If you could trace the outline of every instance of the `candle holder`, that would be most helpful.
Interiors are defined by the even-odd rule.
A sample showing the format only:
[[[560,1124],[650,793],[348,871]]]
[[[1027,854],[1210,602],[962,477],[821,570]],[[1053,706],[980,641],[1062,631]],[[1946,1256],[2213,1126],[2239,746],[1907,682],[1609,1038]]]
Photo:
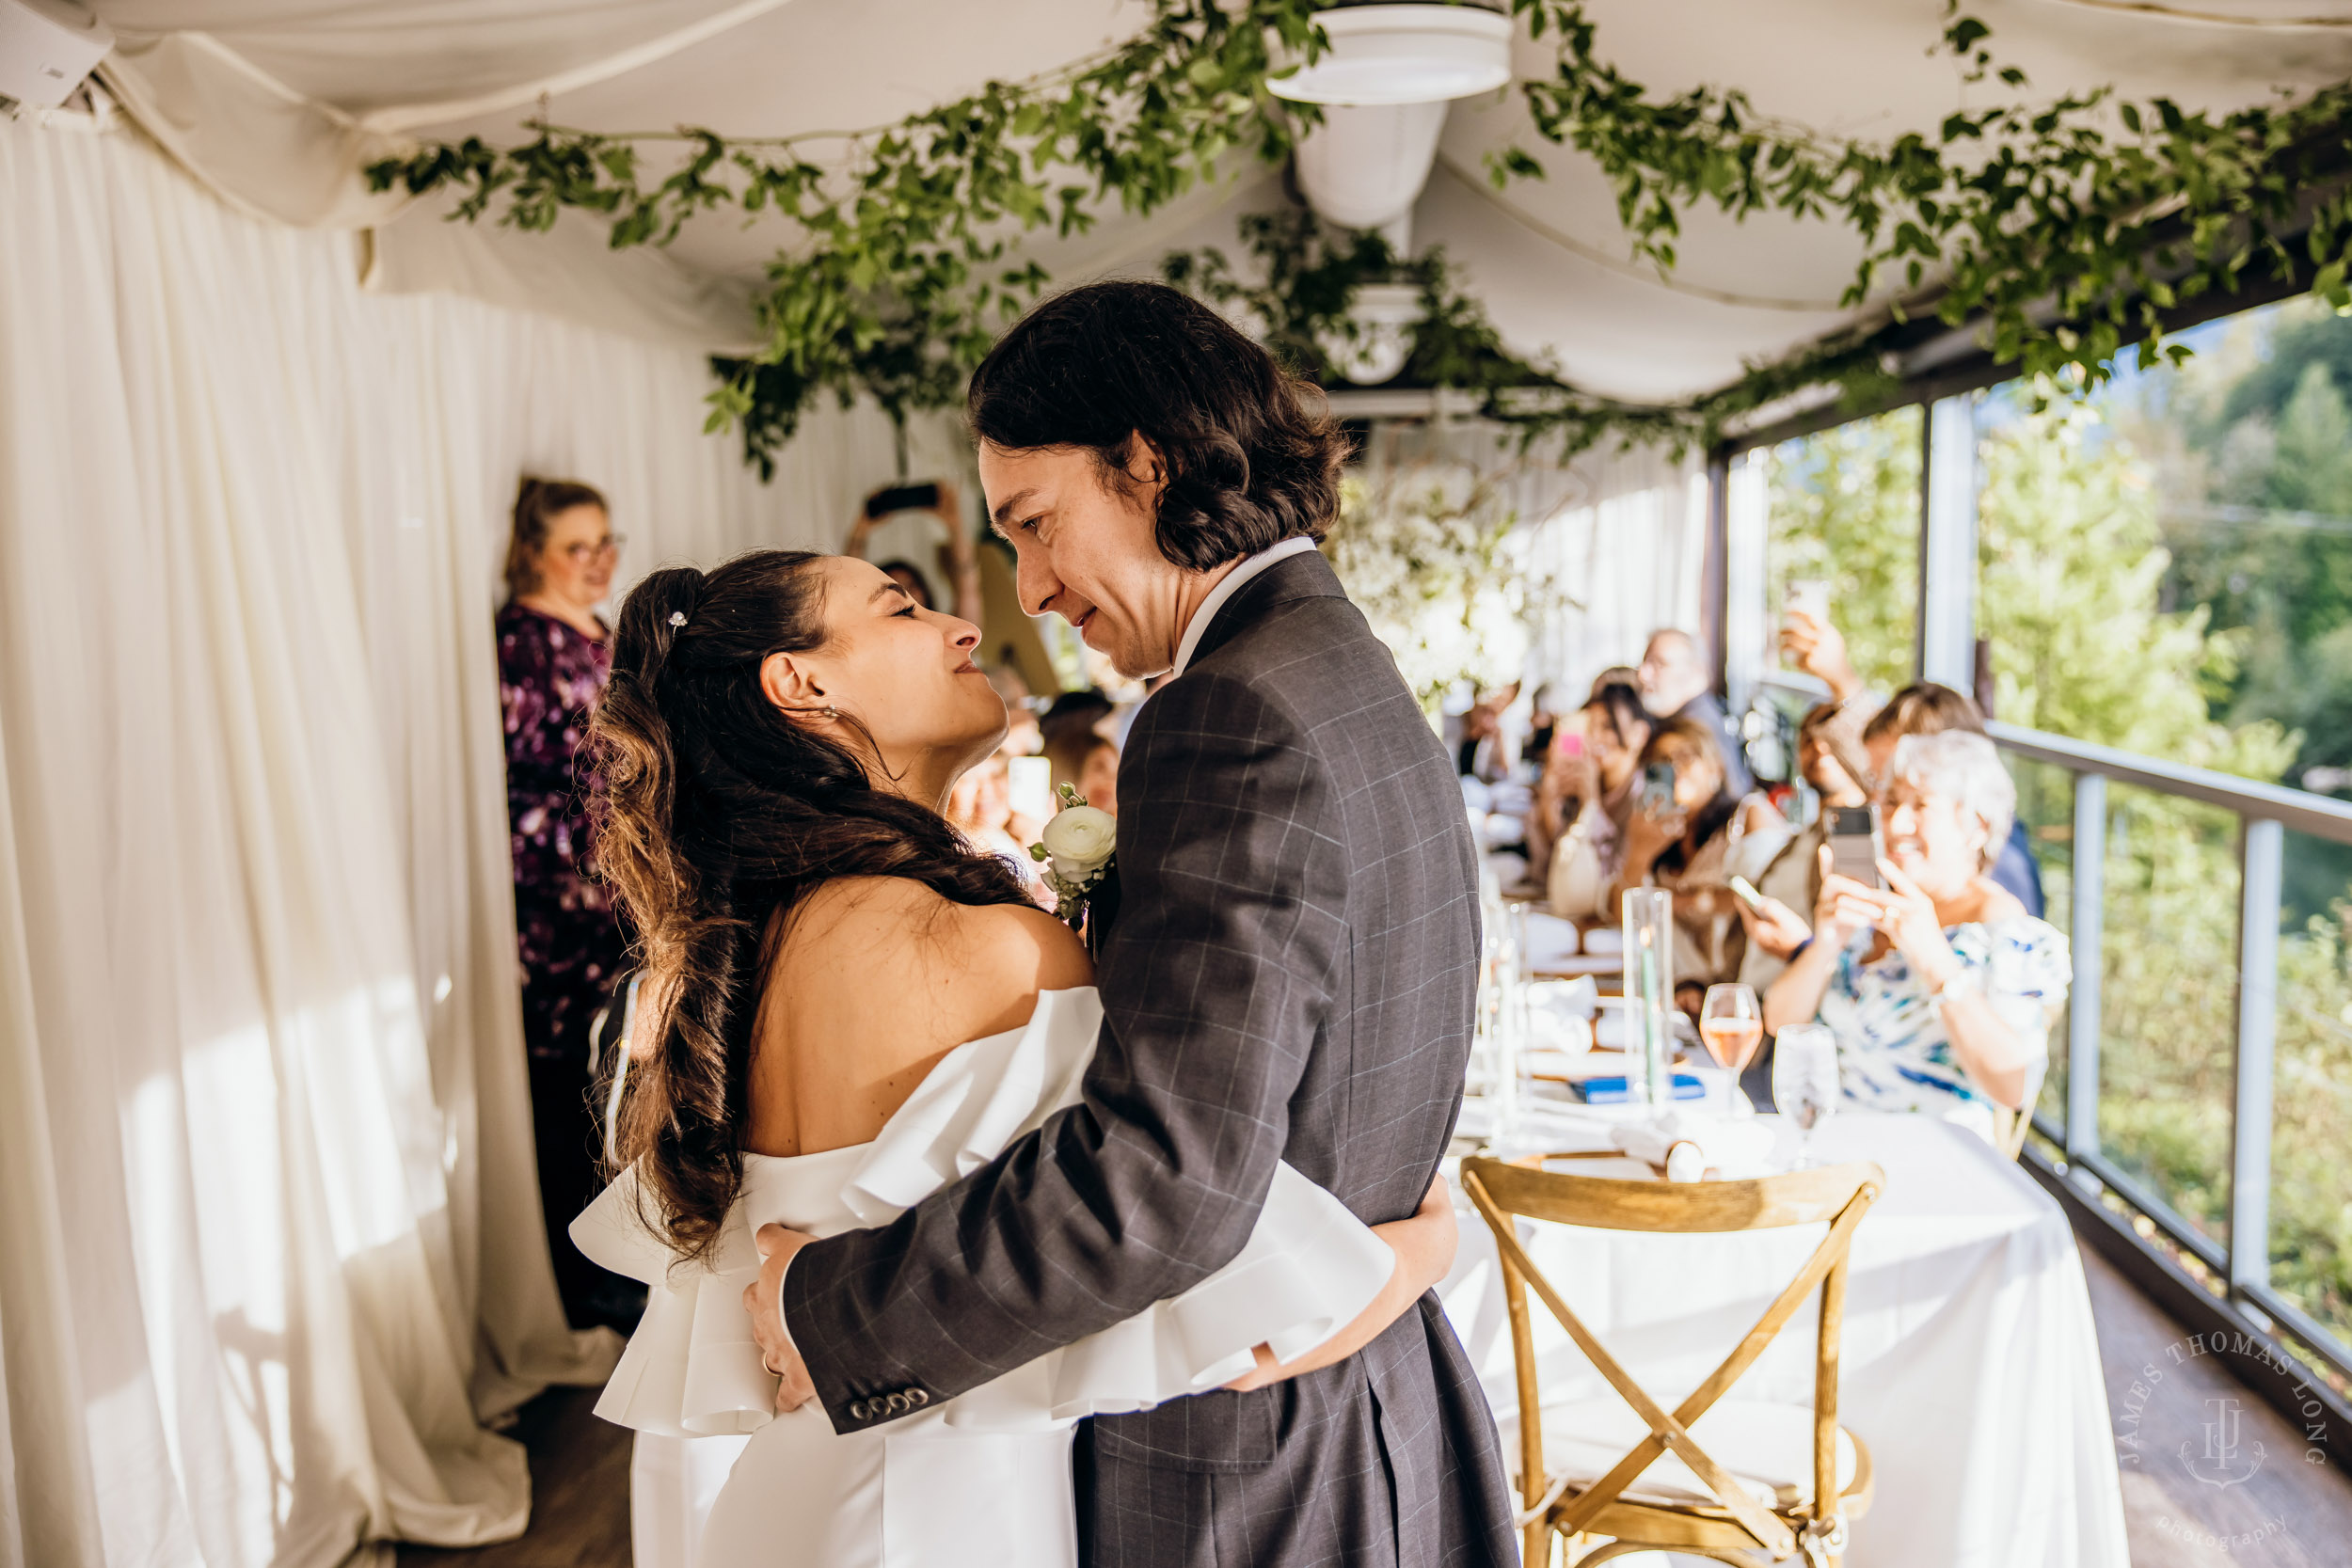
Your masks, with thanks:
[[[1655,1112],[1672,1104],[1673,1008],[1673,894],[1663,889],[1637,888],[1623,894],[1623,987],[1630,1045],[1639,1053],[1643,1069],[1638,1087]]]

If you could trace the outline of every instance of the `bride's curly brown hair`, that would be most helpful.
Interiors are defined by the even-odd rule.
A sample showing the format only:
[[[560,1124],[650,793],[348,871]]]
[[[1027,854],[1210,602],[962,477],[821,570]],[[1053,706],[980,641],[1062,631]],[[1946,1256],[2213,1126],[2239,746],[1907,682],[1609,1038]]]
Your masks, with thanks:
[[[1004,862],[972,849],[936,811],[876,785],[853,751],[787,718],[761,689],[760,666],[771,654],[810,652],[825,643],[823,555],[766,549],[742,555],[707,574],[690,567],[657,570],[627,595],[615,627],[612,679],[591,725],[596,870],[620,901],[636,936],[643,973],[636,1057],[616,1142],[620,1164],[637,1164],[648,1225],[688,1259],[709,1254],[739,1189],[752,1035],[763,977],[796,905],[834,878],[906,877],[964,906],[1026,903],[1021,884]]]

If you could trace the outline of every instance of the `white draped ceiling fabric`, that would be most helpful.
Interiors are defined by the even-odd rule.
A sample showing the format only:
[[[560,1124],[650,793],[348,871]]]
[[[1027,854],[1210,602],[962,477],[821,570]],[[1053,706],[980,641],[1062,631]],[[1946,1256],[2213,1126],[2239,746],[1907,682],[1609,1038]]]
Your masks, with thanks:
[[[513,1534],[530,1505],[521,1450],[493,1429],[536,1387],[601,1377],[613,1347],[563,1324],[537,1218],[516,980],[491,624],[505,510],[522,472],[576,474],[606,488],[629,544],[624,573],[765,544],[832,544],[865,487],[898,472],[890,428],[871,410],[818,412],[766,488],[701,423],[707,356],[751,341],[750,294],[785,233],[721,219],[698,223],[669,250],[614,253],[576,215],[544,237],[470,225],[366,190],[358,169],[416,135],[513,138],[530,110],[605,132],[700,123],[742,135],[869,125],[1083,56],[1141,22],[1138,0],[87,0],[121,40],[101,80],[141,133],[67,116],[0,125],[0,1568],[326,1566],[400,1539],[459,1544]],[[1521,123],[1514,99],[1457,104],[1414,229],[1462,264],[1508,343],[1597,391],[1641,401],[1692,393],[1839,324],[1852,242],[1825,225],[1692,215],[1671,282],[1628,261],[1605,181],[1570,152],[1545,150],[1549,177],[1493,192],[1479,161]],[[1949,62],[1928,58],[1943,0],[1594,0],[1604,52],[1654,87],[1742,86],[1764,115],[1874,136],[1930,125],[1971,97]],[[2041,92],[2099,85],[2225,107],[2352,74],[2352,32],[2213,25],[2057,0],[1975,0]],[[1544,641],[1546,673],[1580,679],[1658,623],[1694,624],[1700,523],[1690,467],[1639,456],[1579,462],[1544,542],[1592,608]],[[1152,268],[1169,247],[1233,243],[1238,214],[1284,200],[1275,174],[1238,159],[1230,178],[1142,219],[1111,211],[1092,234],[1026,245],[1057,279]],[[2255,21],[2344,12],[2348,0],[2201,0],[2197,9]],[[960,471],[966,458],[949,420],[911,432],[916,471]]]
[[[86,0],[123,41],[104,78],[156,137],[226,198],[292,223],[384,226],[388,238],[435,220],[364,191],[356,168],[415,135],[521,140],[517,122],[543,102],[558,122],[608,133],[695,124],[742,136],[873,127],[979,88],[1060,68],[1135,30],[1150,12],[1140,0]],[[1668,400],[1734,382],[1748,363],[1806,342],[1855,317],[1838,305],[1858,251],[1852,235],[1829,223],[1695,212],[1686,217],[1671,281],[1629,259],[1608,183],[1586,158],[1534,139],[1516,93],[1455,103],[1412,228],[1417,245],[1443,245],[1516,352],[1547,356],[1587,390],[1634,401]],[[1661,92],[1707,84],[1745,89],[1756,114],[1835,134],[1890,138],[2010,92],[1996,83],[1969,85],[1956,62],[1929,53],[1945,21],[1945,0],[1587,0],[1602,56]],[[2278,25],[2308,18],[2352,24],[2352,0],[1969,0],[1967,10],[1993,27],[2000,57],[2029,71],[2033,96],[2113,85],[2126,97],[2226,109],[2352,77],[2352,26]],[[1091,235],[1026,244],[1057,279],[1153,266],[1170,245],[1233,245],[1235,214],[1281,196],[1263,165],[1236,156],[1231,181],[1143,219],[1107,209]],[[694,224],[662,260],[708,308],[707,331],[722,337],[788,230],[721,217]],[[1484,156],[1513,137],[1539,156],[1547,175],[1496,191],[1484,180]],[[1514,58],[1522,78],[1548,74],[1551,47],[1520,35]],[[626,265],[586,245],[566,271]]]
[[[74,1568],[110,1564],[327,1565],[391,1538],[464,1545],[519,1531],[530,1503],[522,1449],[486,1428],[548,1382],[599,1382],[617,1343],[564,1324],[539,1222],[518,1010],[493,636],[505,509],[522,472],[578,474],[608,491],[634,567],[838,539],[864,488],[896,472],[890,426],[873,411],[818,414],[770,488],[746,471],[733,438],[701,434],[707,372],[698,353],[468,301],[362,293],[354,237],[248,218],[195,187],[140,137],[61,120],[0,126],[0,1564]],[[961,461],[952,426],[918,426],[914,459],[932,468]]]

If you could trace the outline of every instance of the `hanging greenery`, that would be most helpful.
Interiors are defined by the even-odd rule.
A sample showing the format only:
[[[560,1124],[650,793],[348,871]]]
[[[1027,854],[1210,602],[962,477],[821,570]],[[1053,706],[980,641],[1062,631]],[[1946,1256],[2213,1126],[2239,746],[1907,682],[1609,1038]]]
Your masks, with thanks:
[[[1317,0],[1153,0],[1152,21],[1133,40],[1061,71],[980,91],[884,127],[731,139],[703,129],[602,135],[533,120],[524,145],[432,144],[369,168],[374,188],[463,192],[453,216],[546,230],[567,206],[608,217],[614,246],[668,243],[691,217],[720,209],[781,216],[790,232],[755,302],[765,344],[749,359],[721,362],[710,423],[738,423],[763,469],[814,398],[870,393],[892,414],[951,404],[993,338],[1049,281],[1040,266],[1012,261],[1021,233],[1082,231],[1104,206],[1148,214],[1244,156],[1279,162],[1315,119],[1312,108],[1274,100],[1265,85],[1283,58],[1311,58],[1322,46]],[[2164,309],[2265,277],[2306,285],[2340,308],[2352,303],[2345,277],[2352,85],[2221,115],[2114,102],[2108,89],[1961,112],[1882,147],[1761,117],[1737,89],[1655,94],[1601,58],[1581,0],[1510,0],[1520,26],[1556,50],[1551,73],[1518,84],[1535,135],[1589,155],[1612,182],[1631,254],[1671,272],[1683,212],[1708,202],[1738,216],[1771,212],[1847,225],[1866,242],[1846,302],[1860,307],[1884,283],[1890,319],[1927,309],[1955,327],[1975,325],[1998,360],[2048,384],[2095,385],[2123,344],[2137,340],[2142,363],[2186,351],[2161,339]],[[1498,372],[1485,356],[1433,349],[1422,362],[1434,385],[1459,385],[1571,448],[1600,439],[1709,440],[1734,417],[1825,383],[1852,391],[1886,375],[1873,321],[1691,404],[1659,410],[1609,404],[1543,375],[1513,391],[1479,379]],[[1993,60],[1986,26],[1948,6],[1939,49],[1957,59],[1967,81],[2025,89],[2024,73]],[[1371,252],[1327,246],[1293,282],[1329,289],[1372,269]],[[1488,160],[1497,185],[1544,172],[1526,147],[1507,146]],[[690,156],[657,181],[641,166],[641,150],[682,144]],[[1422,328],[1445,343],[1492,329],[1460,313]]]
[[[1250,325],[1268,346],[1302,373],[1327,388],[1346,383],[1333,347],[1356,341],[1363,329],[1348,313],[1359,289],[1370,284],[1407,284],[1419,289],[1421,313],[1408,356],[1392,383],[1405,388],[1447,389],[1471,394],[1484,419],[1518,429],[1522,451],[1543,441],[1563,460],[1606,438],[1675,451],[1710,444],[1737,416],[1807,388],[1835,383],[1857,405],[1892,385],[1881,354],[1853,336],[1753,372],[1725,390],[1678,405],[1629,404],[1586,394],[1561,378],[1555,368],[1512,356],[1478,301],[1464,292],[1441,247],[1401,259],[1377,232],[1331,230],[1308,212],[1295,210],[1243,215],[1238,231],[1255,264],[1245,274],[1215,247],[1168,255],[1162,275]]]

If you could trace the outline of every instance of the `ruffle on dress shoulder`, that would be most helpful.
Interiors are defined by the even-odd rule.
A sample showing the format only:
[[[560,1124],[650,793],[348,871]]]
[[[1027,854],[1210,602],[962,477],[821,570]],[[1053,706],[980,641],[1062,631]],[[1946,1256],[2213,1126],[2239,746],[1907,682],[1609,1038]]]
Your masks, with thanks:
[[[646,1224],[652,1201],[644,1200],[635,1165],[618,1177],[568,1227],[573,1241],[593,1262],[647,1285],[647,1307],[595,1408],[596,1415],[618,1425],[675,1437],[749,1434],[772,1419],[776,1380],[764,1368],[741,1300],[742,1290],[758,1276],[758,1259],[748,1234],[730,1224],[707,1260],[682,1260]]]
[[[686,1436],[755,1432],[771,1418],[775,1380],[763,1370],[739,1297],[758,1273],[753,1234],[770,1221],[821,1234],[886,1224],[936,1190],[986,1164],[1059,1109],[1077,1103],[1104,1015],[1095,990],[1044,991],[1027,1025],[961,1045],[940,1061],[870,1144],[790,1160],[748,1156],[735,1215],[710,1265],[681,1263],[639,1218],[634,1169],[623,1175],[572,1227],[573,1239],[595,1262],[649,1284],[649,1307],[596,1411],[618,1424]],[[1196,1287],[949,1403],[948,1424],[970,1429],[1029,1428],[1093,1414],[1125,1413],[1223,1385],[1249,1370],[1258,1343],[1288,1361],[1314,1348],[1363,1312],[1391,1277],[1394,1255],[1333,1196],[1282,1164],[1243,1252]]]

